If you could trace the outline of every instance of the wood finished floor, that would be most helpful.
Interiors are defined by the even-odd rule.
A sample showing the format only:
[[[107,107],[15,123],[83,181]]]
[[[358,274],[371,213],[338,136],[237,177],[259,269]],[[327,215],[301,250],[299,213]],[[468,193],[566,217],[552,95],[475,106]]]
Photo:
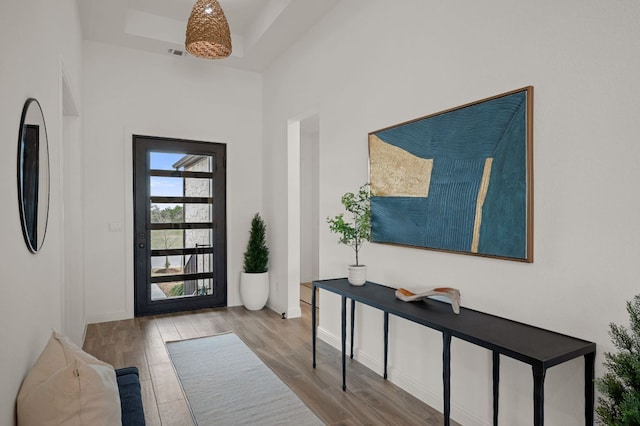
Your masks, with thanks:
[[[88,325],[84,346],[84,350],[118,368],[134,365],[139,368],[146,421],[148,426],[165,425],[193,425],[187,404],[165,348],[165,342],[212,335],[229,331],[236,333],[310,408],[327,425],[443,425],[442,415],[356,361],[348,360],[347,371],[347,392],[341,391],[341,369],[340,352],[322,341],[318,341],[317,368],[313,369],[311,363],[311,332],[310,307],[303,303],[303,318],[284,320],[276,313],[267,309],[251,312],[239,307],[201,310],[183,313],[144,317],[127,320]]]

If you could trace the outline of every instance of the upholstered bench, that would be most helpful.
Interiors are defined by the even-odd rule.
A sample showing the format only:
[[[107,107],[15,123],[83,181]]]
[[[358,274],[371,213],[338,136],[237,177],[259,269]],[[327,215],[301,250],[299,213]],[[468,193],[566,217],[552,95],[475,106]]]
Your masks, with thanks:
[[[115,370],[111,365],[100,360],[85,352],[66,337],[53,332],[46,346],[24,380],[16,398],[17,408],[17,426],[61,425],[70,426],[112,426],[121,424],[125,426],[145,426],[138,368],[132,367]]]
[[[122,424],[124,426],[145,426],[145,420],[141,394],[141,388],[139,378],[139,373],[137,367],[129,367],[115,370],[120,399]]]

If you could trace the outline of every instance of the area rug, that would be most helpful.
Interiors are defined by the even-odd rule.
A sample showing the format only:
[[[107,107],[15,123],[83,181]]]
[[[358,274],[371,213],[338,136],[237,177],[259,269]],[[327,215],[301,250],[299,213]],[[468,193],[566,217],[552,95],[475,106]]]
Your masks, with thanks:
[[[194,421],[199,426],[214,425],[323,425],[320,420],[275,373],[271,370],[233,333],[166,343],[168,352],[184,392],[188,400]]]

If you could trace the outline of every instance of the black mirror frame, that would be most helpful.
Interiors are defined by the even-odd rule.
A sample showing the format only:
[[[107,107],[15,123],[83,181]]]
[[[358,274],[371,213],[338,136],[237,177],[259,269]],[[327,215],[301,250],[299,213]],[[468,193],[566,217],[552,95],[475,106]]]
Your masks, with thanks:
[[[19,131],[17,157],[17,178],[18,200],[22,232],[26,245],[30,252],[35,254],[40,250],[45,239],[48,221],[50,194],[50,172],[48,139],[44,117],[40,103],[34,98],[28,98],[25,102],[22,112]],[[25,140],[27,129],[30,125],[27,118],[30,108],[36,108],[40,116],[43,129],[44,140],[39,140],[36,167],[38,172],[35,195],[31,195],[31,200],[25,200]],[[30,230],[26,215],[28,206],[35,212],[35,218],[31,218],[37,223]],[[39,199],[39,186],[46,183],[46,201],[42,204]],[[41,159],[46,159],[46,175],[41,171],[40,166]],[[39,224],[44,224],[40,238],[35,231]],[[38,207],[44,205],[44,211],[39,211]]]

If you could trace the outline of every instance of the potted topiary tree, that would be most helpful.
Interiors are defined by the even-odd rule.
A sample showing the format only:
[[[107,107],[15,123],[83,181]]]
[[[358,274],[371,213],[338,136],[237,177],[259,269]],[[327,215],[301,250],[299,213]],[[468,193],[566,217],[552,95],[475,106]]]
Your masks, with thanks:
[[[241,298],[244,305],[248,310],[259,310],[263,308],[268,300],[269,292],[269,283],[268,266],[269,250],[266,244],[266,226],[263,220],[257,212],[251,221],[250,236],[244,258],[243,272],[241,273],[240,292]]]
[[[359,261],[359,252],[364,242],[370,240],[371,219],[370,206],[370,196],[371,196],[368,183],[361,186],[357,193],[347,192],[342,196],[341,201],[346,211],[352,214],[351,221],[345,221],[343,213],[337,215],[333,218],[327,218],[330,230],[340,236],[339,243],[347,245],[353,248],[355,253],[355,264],[348,266],[348,280],[351,285],[363,285],[366,281],[366,265],[361,265]]]
[[[596,380],[596,386],[603,396],[598,398],[598,406],[596,410],[601,424],[609,426],[640,425],[640,295],[635,295],[633,302],[627,302],[627,311],[630,317],[630,331],[624,327],[611,323],[609,334],[615,346],[620,350],[616,354],[606,352],[604,365],[608,372],[603,377]]]

